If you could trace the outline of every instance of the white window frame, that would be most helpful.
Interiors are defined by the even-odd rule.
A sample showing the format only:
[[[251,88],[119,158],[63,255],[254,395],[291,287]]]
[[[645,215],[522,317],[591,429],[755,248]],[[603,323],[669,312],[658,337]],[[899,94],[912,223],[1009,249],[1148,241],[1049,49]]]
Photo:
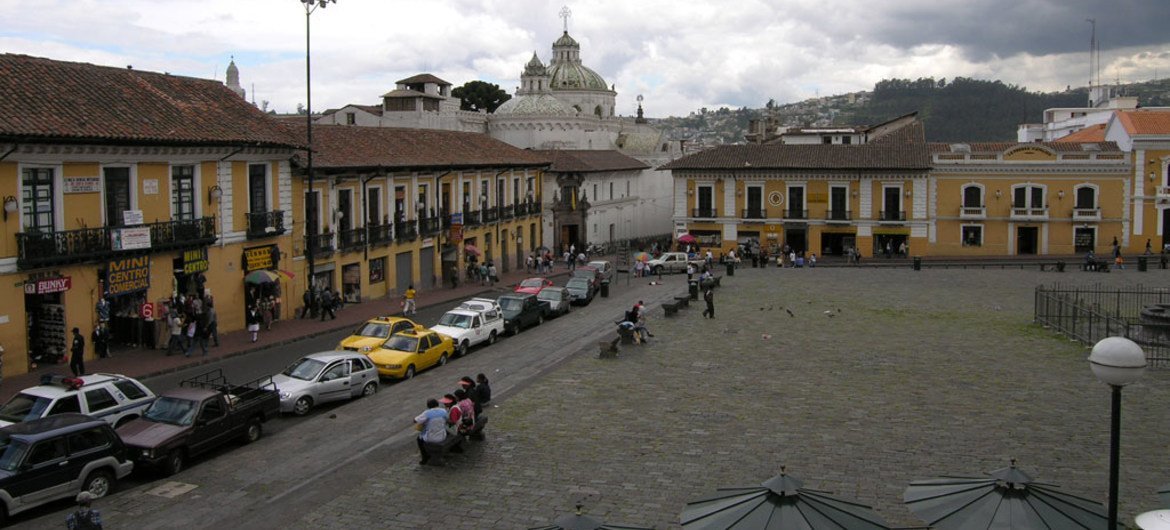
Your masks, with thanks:
[[[699,201],[701,196],[700,189],[706,188],[711,190],[710,191],[711,202],[708,209],[713,212],[713,215],[718,215],[716,188],[714,183],[703,183],[699,184],[697,183],[695,187],[694,209],[701,211],[702,207]]]
[[[23,169],[51,169],[53,173],[52,183],[53,219],[52,231],[63,231],[65,224],[63,182],[63,164],[19,164],[16,175],[18,190],[15,196],[18,208],[16,215],[22,232],[27,231],[28,227],[24,226],[23,197]],[[137,197],[135,187],[135,179],[136,173],[133,165],[130,170],[131,202],[133,208],[137,203]],[[100,196],[101,217],[105,217],[105,189],[103,177]]]
[[[170,206],[171,219],[175,219],[176,212],[173,197],[175,186],[175,181],[174,168],[182,166],[189,166],[193,167],[192,180],[192,190],[194,202],[193,213],[193,219],[200,219],[203,215],[203,203],[201,190],[203,190],[201,179],[201,164],[193,162],[194,163],[170,163],[168,169],[168,174],[170,195],[168,199]],[[132,191],[132,196],[134,195],[134,191]]]
[[[1098,226],[1094,225],[1074,225],[1071,235],[1071,245],[1074,249],[1074,253],[1076,250],[1076,236],[1078,230],[1088,229],[1093,231],[1093,245],[1094,251],[1099,242],[1100,243]]]
[[[851,213],[851,205],[850,184],[847,182],[830,182],[828,186],[828,191],[829,191],[826,204],[826,218],[833,212],[832,207],[832,200],[833,190],[839,188],[845,190],[846,213]]]
[[[261,162],[257,163],[248,163],[246,168],[247,188],[246,203],[247,207],[246,211],[249,213],[258,213],[256,212],[251,212],[251,167],[256,166],[260,166],[264,167],[265,199],[265,211],[270,212],[274,210],[273,201],[273,189],[276,185],[272,180],[272,170],[271,165],[267,162]],[[132,172],[132,182],[133,180],[133,170]]]
[[[963,247],[977,247],[981,248],[984,246],[984,242],[986,227],[981,223],[965,223],[960,225],[960,245]],[[977,244],[973,245],[968,245],[963,231],[967,228],[979,228],[979,236]]]
[[[383,208],[383,187],[380,183],[376,185],[368,185],[365,192],[366,196],[362,198],[364,202],[369,199],[370,192],[376,190],[375,196],[376,194],[378,212],[384,215],[389,221],[389,212]],[[367,226],[370,222],[368,218],[368,203],[363,211],[363,227]],[[373,225],[379,225],[382,223],[382,219],[380,218],[373,221]]]

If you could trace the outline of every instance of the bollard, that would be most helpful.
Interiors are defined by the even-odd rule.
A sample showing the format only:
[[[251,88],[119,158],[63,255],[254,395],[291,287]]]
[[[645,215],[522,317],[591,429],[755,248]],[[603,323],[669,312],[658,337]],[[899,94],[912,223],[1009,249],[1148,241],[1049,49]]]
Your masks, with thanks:
[[[729,260],[728,260],[726,264],[726,272],[727,276],[734,276],[735,269],[735,265],[733,261]]]
[[[913,270],[918,271],[922,270],[921,269],[921,264],[922,260],[921,257],[914,257],[913,260]]]
[[[1065,270],[1065,262],[1062,260],[1058,260],[1056,263],[1056,267],[1058,272],[1064,272]]]
[[[600,288],[600,294],[602,298],[609,298],[609,293],[610,285],[609,281],[602,281]]]
[[[1138,272],[1146,272],[1148,268],[1148,256],[1138,256]]]
[[[699,283],[697,279],[689,280],[689,294],[691,300],[698,300],[699,288]]]

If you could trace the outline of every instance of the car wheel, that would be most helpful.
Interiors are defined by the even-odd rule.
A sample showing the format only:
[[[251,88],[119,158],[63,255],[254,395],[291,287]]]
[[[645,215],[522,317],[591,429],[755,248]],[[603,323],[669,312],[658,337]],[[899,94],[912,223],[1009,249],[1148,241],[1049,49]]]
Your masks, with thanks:
[[[415,374],[415,369],[414,365],[409,365],[404,375],[403,379],[408,380],[413,378]]]
[[[93,472],[88,476],[83,484],[82,491],[87,491],[92,494],[95,498],[101,498],[107,495],[113,490],[114,482],[114,477],[108,470],[100,469]]]
[[[372,382],[367,383],[363,389],[362,394],[363,397],[367,397],[376,394],[378,390],[378,386],[376,382],[370,381]]]
[[[254,418],[249,421],[244,437],[245,443],[252,443],[260,439],[262,435],[262,426],[260,421],[258,418]]]
[[[457,355],[461,357],[466,356],[469,350],[469,343],[466,339],[460,343],[458,350]]]
[[[303,416],[309,412],[313,405],[312,399],[306,396],[305,396],[298,399],[295,403],[293,409],[293,413],[297,416]]]
[[[438,366],[444,366],[447,364],[448,356],[446,353],[442,353],[438,361]]]
[[[185,462],[185,456],[181,450],[173,450],[168,456],[164,464],[164,473],[169,476],[177,474],[183,469]]]

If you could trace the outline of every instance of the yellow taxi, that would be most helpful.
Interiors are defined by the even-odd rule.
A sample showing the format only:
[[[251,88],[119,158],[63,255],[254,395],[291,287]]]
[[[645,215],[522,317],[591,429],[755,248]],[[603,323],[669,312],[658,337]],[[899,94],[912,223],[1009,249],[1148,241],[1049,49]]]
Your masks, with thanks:
[[[366,354],[374,364],[381,377],[411,379],[417,372],[435,365],[443,366],[454,353],[454,343],[451,338],[430,330],[409,329],[393,335],[381,345]]]
[[[412,329],[421,331],[426,328],[406,318],[389,316],[391,317],[377,317],[366,322],[357,328],[354,333],[340,342],[338,346],[339,350],[353,351],[363,353],[367,353],[377,348],[395,333]]]

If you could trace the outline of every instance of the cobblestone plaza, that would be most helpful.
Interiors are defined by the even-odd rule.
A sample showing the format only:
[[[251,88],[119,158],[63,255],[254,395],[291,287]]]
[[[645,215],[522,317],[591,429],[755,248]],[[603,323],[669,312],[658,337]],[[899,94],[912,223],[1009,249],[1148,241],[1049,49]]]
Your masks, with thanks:
[[[403,449],[391,466],[303,519],[300,527],[523,528],[545,524],[581,503],[587,513],[612,523],[676,529],[683,505],[720,487],[754,486],[780,473],[781,465],[811,487],[870,504],[893,526],[923,525],[900,501],[909,481],[947,475],[976,475],[1008,465],[1012,458],[1038,481],[1059,485],[1064,491],[1104,502],[1107,490],[1109,390],[1090,373],[1085,347],[1031,324],[1034,285],[1055,282],[1166,285],[1166,271],[1097,275],[1011,270],[741,269],[716,290],[716,320],[703,319],[696,304],[667,320],[655,304],[649,326],[656,336],[648,346],[625,347],[617,360],[597,360],[596,350],[582,351],[536,382],[496,401],[487,439],[440,467],[419,467],[415,451]],[[1129,523],[1137,513],[1160,508],[1155,489],[1170,481],[1167,467],[1170,370],[1154,368],[1123,393],[1120,515]],[[680,279],[672,277],[661,290],[682,291]],[[547,348],[558,348],[558,337],[549,337]]]

